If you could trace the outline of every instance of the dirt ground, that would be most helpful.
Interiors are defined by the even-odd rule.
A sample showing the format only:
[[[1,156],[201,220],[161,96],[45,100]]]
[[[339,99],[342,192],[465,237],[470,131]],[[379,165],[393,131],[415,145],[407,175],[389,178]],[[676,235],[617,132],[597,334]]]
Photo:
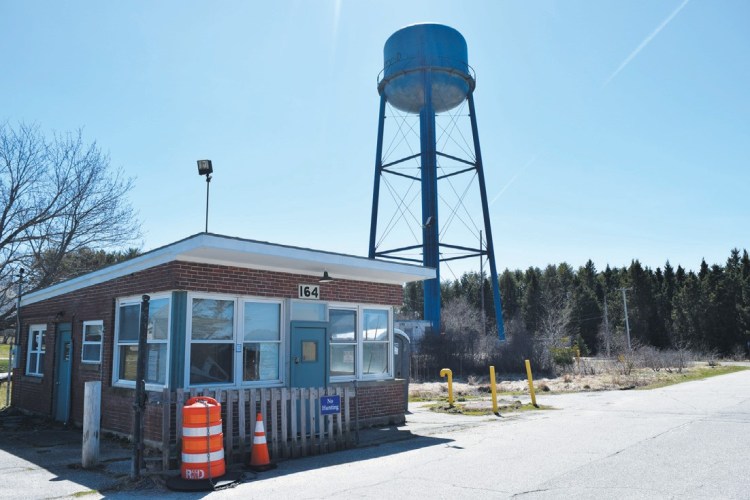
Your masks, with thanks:
[[[553,393],[635,389],[641,387],[667,385],[711,375],[710,370],[722,370],[713,363],[701,362],[692,363],[680,372],[673,369],[656,371],[649,368],[633,368],[629,370],[618,361],[582,360],[568,372],[556,378],[539,377],[534,379],[535,392],[539,395]],[[489,375],[484,377],[470,377],[466,379],[453,379],[454,399],[467,409],[477,409],[486,407],[491,397]],[[510,377],[506,374],[499,374],[497,378],[497,391],[500,405],[518,406],[520,402],[527,403],[529,399],[529,388],[525,374],[518,374]],[[409,383],[410,401],[439,401],[447,399],[447,379],[441,381]]]

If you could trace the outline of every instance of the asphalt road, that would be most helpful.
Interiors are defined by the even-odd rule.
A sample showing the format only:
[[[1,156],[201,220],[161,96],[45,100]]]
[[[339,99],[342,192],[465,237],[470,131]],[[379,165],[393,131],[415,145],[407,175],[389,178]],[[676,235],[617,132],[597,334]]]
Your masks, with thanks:
[[[374,448],[285,463],[287,470],[280,475],[210,495],[217,498],[239,498],[249,494],[256,498],[318,499],[323,498],[468,498],[681,498],[750,498],[750,371],[649,391],[615,391],[539,398],[541,403],[559,408],[514,418],[484,418],[416,416],[413,431],[424,436],[413,440],[387,444]]]
[[[671,498],[750,499],[750,371],[648,391],[622,391],[539,397],[539,402],[557,409],[504,417],[471,417],[435,414],[415,406],[405,427],[362,433],[372,446],[326,455],[281,462],[277,470],[247,477],[248,481],[232,489],[209,493],[176,493],[159,489],[104,493],[106,497],[224,498],[309,499],[340,498],[427,498],[431,499],[482,498]],[[78,481],[82,490],[99,489],[95,481],[56,470],[57,476],[47,474],[52,468],[30,464],[27,455],[22,466],[13,467],[12,451],[0,445],[0,470],[4,469],[5,486],[0,498],[60,498],[70,494]],[[23,474],[37,483],[31,491]],[[76,498],[102,498],[95,494]]]

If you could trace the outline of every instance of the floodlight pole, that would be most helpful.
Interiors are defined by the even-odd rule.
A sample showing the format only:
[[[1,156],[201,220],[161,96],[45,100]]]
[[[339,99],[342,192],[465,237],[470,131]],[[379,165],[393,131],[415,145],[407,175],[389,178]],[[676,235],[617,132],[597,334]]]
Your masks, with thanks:
[[[210,174],[206,174],[206,183],[207,188],[206,199],[206,205],[205,226],[205,232],[208,233],[208,225],[209,203],[209,190],[211,178],[211,174],[209,173]]]

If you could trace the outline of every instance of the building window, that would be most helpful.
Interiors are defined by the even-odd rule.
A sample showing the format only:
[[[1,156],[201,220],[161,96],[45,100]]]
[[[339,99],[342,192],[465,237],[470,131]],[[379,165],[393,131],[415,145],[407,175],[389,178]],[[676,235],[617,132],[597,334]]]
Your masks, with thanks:
[[[355,374],[355,361],[357,341],[356,330],[357,332],[357,314],[355,310],[334,309],[330,309],[329,313],[330,325],[330,373],[331,377],[344,377],[353,378]]]
[[[27,366],[26,371],[27,375],[42,377],[44,370],[44,360],[46,348],[45,343],[46,325],[39,325],[31,325],[29,329],[29,339],[27,357]]]
[[[234,346],[235,300],[200,298],[193,298],[191,303],[190,358],[190,385],[205,384],[225,384],[234,382]]]
[[[96,321],[84,321],[82,331],[82,349],[81,362],[95,364],[101,363],[101,359],[103,332],[103,321],[100,320]]]
[[[119,299],[116,314],[116,322],[114,365],[114,384],[133,387],[136,379],[138,350],[138,342],[140,326],[141,298]],[[147,328],[146,374],[145,379],[147,384],[165,386],[167,382],[169,349],[170,314],[171,302],[169,297],[160,296],[150,298]]]
[[[387,310],[383,309],[363,309],[362,344],[362,376],[372,376],[389,374],[390,366],[389,360],[391,350],[389,349],[390,341],[389,314]]]
[[[195,295],[190,297],[188,358],[189,370],[187,376],[188,386],[205,385],[234,385],[280,383],[282,378],[281,368],[282,342],[282,301],[236,297]]]
[[[244,302],[243,341],[243,381],[280,381],[279,371],[281,336],[281,304],[270,302]]]

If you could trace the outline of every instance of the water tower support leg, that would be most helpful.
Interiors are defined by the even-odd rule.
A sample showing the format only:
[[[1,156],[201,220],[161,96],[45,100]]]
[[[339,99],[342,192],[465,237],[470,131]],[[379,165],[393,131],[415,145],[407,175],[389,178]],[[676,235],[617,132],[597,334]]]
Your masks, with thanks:
[[[373,201],[371,219],[371,225],[369,251],[369,258],[374,260],[376,249],[376,235],[378,211],[379,195],[380,180],[382,168],[382,158],[383,138],[386,100],[385,95],[381,95],[378,122],[378,132],[376,150],[376,156],[374,182],[373,195]]]
[[[433,333],[440,334],[441,308],[439,227],[438,210],[436,137],[435,122],[435,113],[432,101],[432,89],[430,72],[426,70],[424,85],[425,104],[420,112],[421,170],[423,241],[423,265],[436,269],[436,278],[424,281],[424,319],[430,322],[433,328]]]
[[[473,98],[473,93],[469,93],[468,98],[469,109],[476,160],[476,165],[482,205],[485,230],[487,242],[486,247],[487,254],[490,265],[490,270],[496,320],[499,340],[504,341],[505,337],[502,309],[498,278],[490,220],[485,181],[477,125],[475,108]]]

